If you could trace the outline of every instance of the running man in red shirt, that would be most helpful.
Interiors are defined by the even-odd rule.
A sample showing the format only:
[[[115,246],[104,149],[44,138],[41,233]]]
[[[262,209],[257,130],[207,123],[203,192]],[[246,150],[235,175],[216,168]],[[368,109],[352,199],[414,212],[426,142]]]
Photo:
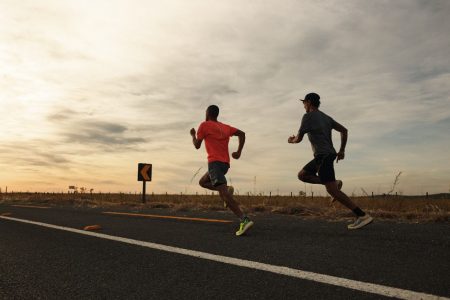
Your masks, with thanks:
[[[193,127],[190,131],[192,141],[196,149],[200,148],[203,140],[205,140],[205,145],[208,156],[208,172],[202,176],[199,182],[200,186],[209,190],[218,191],[221,198],[226,204],[240,220],[240,225],[239,229],[236,233],[237,236],[244,234],[254,223],[243,213],[238,204],[233,198],[233,192],[234,190],[232,186],[227,186],[227,181],[225,176],[230,166],[230,160],[228,147],[230,136],[238,136],[239,140],[238,150],[232,153],[233,159],[239,159],[245,142],[245,132],[225,124],[218,122],[217,118],[219,114],[219,108],[215,105],[210,105],[206,111],[206,121],[202,122],[199,127],[197,133]]]

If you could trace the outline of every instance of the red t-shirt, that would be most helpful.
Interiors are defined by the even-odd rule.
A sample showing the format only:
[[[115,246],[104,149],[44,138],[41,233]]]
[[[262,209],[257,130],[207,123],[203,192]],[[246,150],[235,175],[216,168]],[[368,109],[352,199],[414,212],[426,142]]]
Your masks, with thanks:
[[[229,140],[232,135],[236,133],[237,129],[228,125],[219,122],[211,121],[206,121],[201,123],[197,131],[197,139],[201,140],[205,140],[205,145],[208,156],[208,162],[217,161],[228,163],[230,162],[228,147]]]

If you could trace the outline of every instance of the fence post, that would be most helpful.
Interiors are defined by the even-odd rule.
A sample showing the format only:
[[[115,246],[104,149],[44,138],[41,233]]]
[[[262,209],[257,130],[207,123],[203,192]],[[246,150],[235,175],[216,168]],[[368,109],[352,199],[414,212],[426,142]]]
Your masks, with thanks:
[[[270,190],[269,194],[269,198],[271,198],[271,196],[272,192]]]
[[[313,200],[314,196],[314,192],[310,192],[313,194],[311,195]]]
[[[428,200],[428,192],[426,192],[426,197]]]

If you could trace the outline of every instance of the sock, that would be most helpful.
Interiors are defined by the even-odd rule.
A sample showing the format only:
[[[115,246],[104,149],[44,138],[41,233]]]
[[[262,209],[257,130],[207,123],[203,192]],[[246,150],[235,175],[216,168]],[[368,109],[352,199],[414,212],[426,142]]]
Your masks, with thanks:
[[[242,218],[240,218],[241,223],[242,222],[246,219],[248,219],[247,215],[245,213]]]
[[[365,214],[359,207],[355,207],[357,208],[353,209],[353,213],[357,216],[359,217],[364,216],[365,216]]]

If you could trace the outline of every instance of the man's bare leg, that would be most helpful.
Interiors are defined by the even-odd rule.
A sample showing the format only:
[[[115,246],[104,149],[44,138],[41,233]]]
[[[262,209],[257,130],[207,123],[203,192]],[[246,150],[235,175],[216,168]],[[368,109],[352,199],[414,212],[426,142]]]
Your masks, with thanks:
[[[313,174],[310,173],[302,169],[298,174],[298,178],[299,180],[307,183],[316,184],[322,184],[321,180],[320,179],[317,175]]]
[[[227,185],[228,184],[222,184],[216,187],[221,197],[226,203],[228,207],[240,220],[240,226],[238,230],[237,232],[236,230],[236,236],[240,236],[246,233],[250,227],[251,228],[254,224],[254,222],[249,219],[242,211],[240,208],[238,203],[234,200],[232,195],[229,191]]]
[[[237,202],[233,199],[233,196],[229,193],[228,188],[226,184],[222,184],[222,185],[216,187],[217,191],[219,191],[219,193],[221,197],[227,204],[227,205],[230,209],[238,218],[242,220],[245,217]]]
[[[209,173],[207,172],[200,178],[199,183],[199,185],[204,188],[214,191],[217,191],[216,187],[213,186],[209,176]]]
[[[353,211],[353,210],[357,208],[357,205],[353,203],[349,197],[346,194],[339,190],[338,186],[337,181],[333,181],[325,183],[325,186],[327,191],[331,196],[342,204],[346,207]]]
[[[207,189],[214,191],[218,191],[221,198],[233,212],[238,218],[242,219],[244,216],[243,212],[240,209],[237,203],[229,192],[228,187],[225,183],[217,187],[214,187],[210,179],[208,171],[207,173],[203,175],[201,179],[199,181],[200,186]]]
[[[364,212],[357,206],[353,203],[347,195],[339,190],[338,185],[336,181],[325,183],[328,192],[338,201],[348,208],[352,210],[357,217],[354,223],[348,225],[347,228],[351,230],[358,229],[367,225],[371,223],[374,219],[369,215]]]
[[[330,195],[352,211],[357,208],[357,207],[346,194],[339,190],[338,186],[336,181],[332,181],[324,184],[326,187],[327,191]],[[313,184],[323,184],[318,176],[314,174],[312,174],[302,169],[298,174],[298,177],[301,181]]]

